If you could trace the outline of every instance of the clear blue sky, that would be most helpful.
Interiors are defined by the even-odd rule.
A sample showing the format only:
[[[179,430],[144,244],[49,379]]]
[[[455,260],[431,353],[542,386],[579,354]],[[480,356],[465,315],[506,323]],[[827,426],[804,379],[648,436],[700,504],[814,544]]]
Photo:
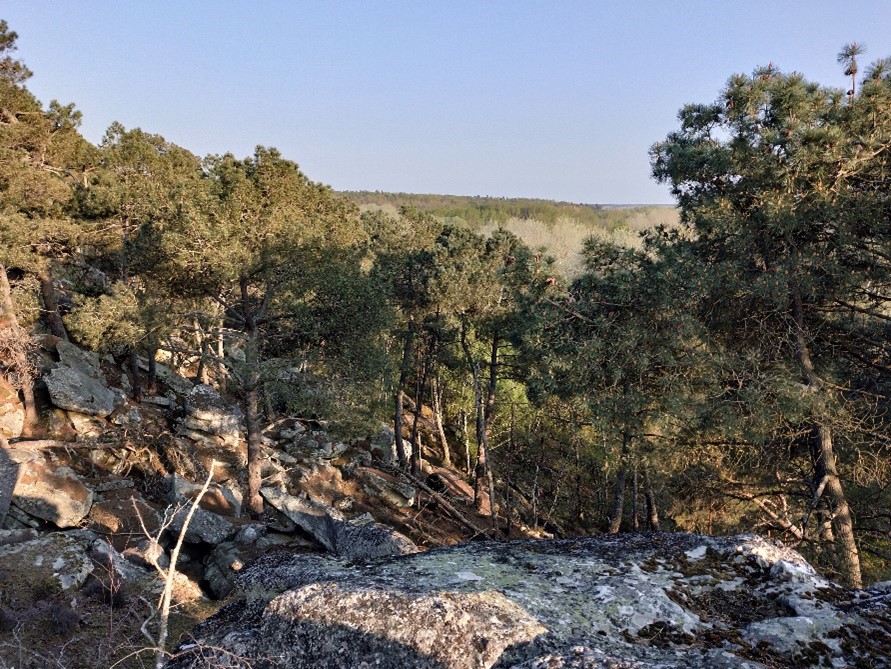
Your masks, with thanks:
[[[730,1],[722,0],[580,1],[476,0],[235,1],[227,0],[79,1],[3,0],[0,13],[19,34],[19,55],[35,73],[28,86],[42,101],[75,102],[83,112],[85,137],[97,143],[112,120],[160,134],[200,155],[230,151],[244,157],[258,144],[276,146],[314,179],[340,189],[546,198],[591,203],[670,203],[668,192],[649,178],[648,148],[676,126],[676,112],[684,103],[713,101],[731,73],[746,72],[769,62],[828,85],[846,84],[834,57],[844,42],[864,42],[868,50],[863,63],[891,54],[891,3],[886,0]]]

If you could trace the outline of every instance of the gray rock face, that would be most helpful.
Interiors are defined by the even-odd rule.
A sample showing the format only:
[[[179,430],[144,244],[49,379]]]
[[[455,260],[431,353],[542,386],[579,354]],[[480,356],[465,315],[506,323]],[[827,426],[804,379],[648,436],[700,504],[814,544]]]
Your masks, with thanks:
[[[215,647],[261,663],[266,668],[354,667],[462,669],[495,668],[551,669],[681,669],[837,666],[888,666],[891,637],[884,629],[891,621],[887,605],[875,605],[878,595],[846,590],[821,579],[797,553],[752,535],[718,538],[678,534],[595,536],[576,540],[465,544],[354,567],[319,555],[267,554],[236,577],[245,598],[228,606],[195,630],[202,656],[187,653],[169,666],[180,669],[216,666]]]
[[[337,510],[304,497],[300,498],[289,495],[275,488],[263,487],[260,492],[269,503],[317,540],[330,552],[337,556],[353,562],[359,562],[397,555],[404,555],[417,552],[418,548],[409,538],[383,525],[372,522],[350,522]]]
[[[100,367],[100,359],[96,354],[82,350],[67,341],[58,341],[57,348],[61,362],[44,377],[53,404],[60,408],[88,415],[107,416],[126,399],[120,391],[116,392],[109,388]]]

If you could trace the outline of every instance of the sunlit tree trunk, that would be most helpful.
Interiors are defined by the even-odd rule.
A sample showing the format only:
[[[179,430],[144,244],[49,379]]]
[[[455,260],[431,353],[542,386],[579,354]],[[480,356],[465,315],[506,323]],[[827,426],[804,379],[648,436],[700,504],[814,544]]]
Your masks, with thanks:
[[[18,322],[12,298],[11,287],[9,282],[5,265],[0,264],[0,306],[3,312],[0,318],[0,328],[5,329],[10,337],[9,345],[12,359],[8,361],[15,373],[22,396],[22,400],[25,412],[25,422],[23,434],[30,436],[36,433],[39,419],[34,394],[34,385],[33,374],[28,356],[28,336],[20,326]]]
[[[829,498],[833,513],[832,526],[840,542],[839,559],[839,568],[847,584],[856,588],[862,587],[862,578],[858,547],[856,541],[851,511],[838,473],[830,427],[820,418],[814,428],[815,437],[818,443],[817,474],[826,479],[825,493]],[[824,384],[815,371],[807,342],[802,301],[798,287],[793,285],[791,305],[794,322],[797,355],[803,371],[803,375],[811,392],[820,393],[824,392]]]
[[[396,451],[400,467],[407,470],[409,466],[408,456],[403,441],[403,421],[405,388],[407,383],[411,360],[411,355],[414,344],[414,323],[410,319],[405,336],[400,374],[394,400],[394,430]]]
[[[48,327],[53,335],[67,341],[68,335],[65,327],[58,310],[58,302],[50,268],[37,273],[40,286],[40,290],[44,308],[44,313]]]
[[[431,381],[431,392],[432,398],[434,419],[441,446],[443,453],[443,464],[446,466],[451,466],[451,458],[449,446],[444,427],[441,390],[437,374],[433,374]]]
[[[263,501],[260,493],[262,455],[259,403],[260,372],[259,367],[259,335],[256,320],[250,304],[247,279],[240,279],[241,306],[246,338],[245,345],[245,355],[246,377],[244,381],[244,408],[247,436],[248,478],[248,507],[252,516],[257,517],[263,513]]]
[[[617,533],[620,531],[624,508],[624,496],[626,473],[626,465],[628,456],[630,452],[630,436],[626,430],[622,435],[622,447],[619,466],[616,475],[616,479],[613,500],[609,515],[609,533]]]

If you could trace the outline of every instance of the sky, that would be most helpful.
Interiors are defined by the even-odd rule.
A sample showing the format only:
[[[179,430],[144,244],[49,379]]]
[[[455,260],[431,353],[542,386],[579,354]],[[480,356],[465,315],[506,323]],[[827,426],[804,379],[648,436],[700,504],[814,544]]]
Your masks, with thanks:
[[[540,198],[597,204],[671,204],[668,188],[651,179],[648,149],[677,127],[677,112],[685,103],[714,101],[732,73],[747,73],[769,62],[823,84],[842,87],[847,83],[835,56],[843,44],[854,41],[867,45],[863,64],[891,54],[891,3],[886,0],[649,0],[603,1],[533,0],[280,0],[128,0],[1,0],[0,14],[19,35],[17,55],[35,72],[27,87],[42,101],[74,102],[84,115],[82,133],[96,143],[113,120],[160,135],[200,155],[230,152],[247,157],[257,145],[275,146],[312,178],[336,189]]]

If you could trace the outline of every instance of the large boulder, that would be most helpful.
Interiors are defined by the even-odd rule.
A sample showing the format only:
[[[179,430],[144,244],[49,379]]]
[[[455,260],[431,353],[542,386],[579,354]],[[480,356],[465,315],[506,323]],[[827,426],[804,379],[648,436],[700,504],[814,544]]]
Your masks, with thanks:
[[[608,535],[560,541],[482,542],[448,547],[356,566],[319,555],[267,554],[236,577],[244,595],[194,630],[197,641],[169,666],[178,669],[209,667],[230,657],[261,661],[269,669],[378,667],[383,668],[476,669],[480,668],[681,669],[842,666],[887,666],[891,643],[887,594],[847,590],[820,578],[798,553],[753,535],[718,538],[681,534]]]
[[[72,470],[66,467],[53,468],[51,464],[36,452],[22,449],[9,449],[5,454],[19,465],[18,479],[13,491],[12,504],[31,516],[50,522],[61,528],[77,527],[89,512],[93,501],[93,493]]]
[[[99,357],[94,353],[82,350],[69,342],[60,340],[56,346],[60,359],[59,364],[47,374],[44,378],[52,403],[57,407],[82,414],[104,417],[109,415],[126,399],[123,392],[110,389],[101,370]]]
[[[18,396],[17,390],[2,377],[0,377],[0,436],[10,439],[18,438],[22,434],[25,418],[25,414],[24,407]]]
[[[404,555],[417,552],[418,548],[409,538],[369,518],[348,520],[338,510],[304,496],[298,497],[287,494],[276,488],[265,487],[260,490],[265,500],[313,537],[331,553],[346,560],[360,562],[398,555]]]

